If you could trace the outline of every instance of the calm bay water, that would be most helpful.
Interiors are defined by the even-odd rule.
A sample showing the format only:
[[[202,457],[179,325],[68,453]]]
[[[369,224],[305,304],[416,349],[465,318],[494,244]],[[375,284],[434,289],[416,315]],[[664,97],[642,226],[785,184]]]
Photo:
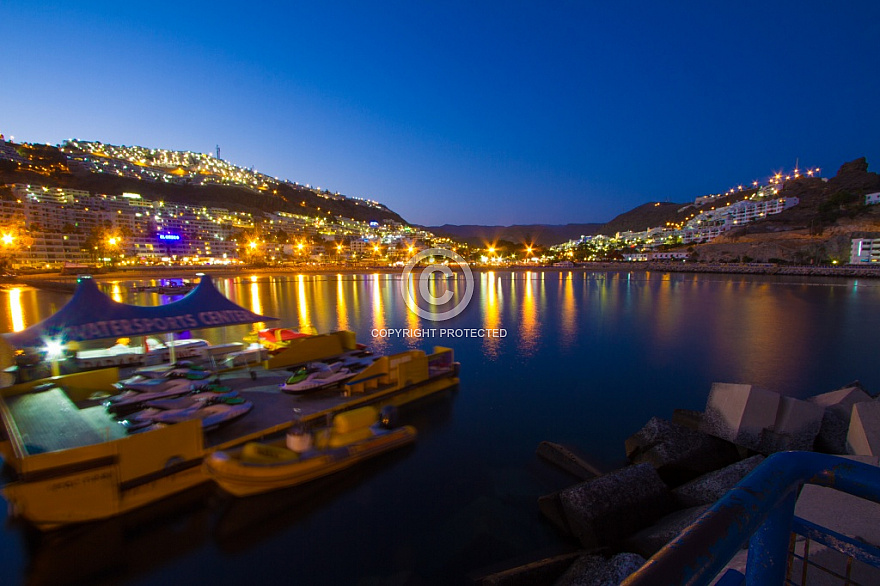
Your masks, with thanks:
[[[263,275],[214,280],[220,290],[239,304],[281,320],[267,324],[320,332],[350,328],[379,354],[438,345],[453,347],[462,367],[460,390],[403,409],[402,420],[419,428],[417,445],[344,474],[297,489],[236,501],[205,488],[135,516],[40,537],[8,521],[0,537],[0,580],[4,583],[258,583],[279,580],[310,584],[456,584],[482,568],[565,544],[539,514],[536,498],[575,482],[538,459],[533,452],[542,439],[574,445],[601,466],[614,467],[624,461],[623,441],[654,415],[669,418],[674,408],[702,409],[712,381],[752,383],[799,398],[835,389],[857,378],[872,392],[880,391],[880,376],[871,352],[880,324],[880,285],[877,281],[582,271],[510,272],[475,272],[476,292],[466,311],[452,320],[436,324],[409,313],[400,295],[398,275]],[[70,295],[9,289],[0,292],[0,330],[8,331],[35,323],[65,303]],[[504,328],[506,338],[438,338],[371,337],[372,329]],[[126,283],[106,284],[107,291],[124,302],[155,304],[164,299],[154,294],[128,295]],[[214,342],[239,341],[249,327],[194,332]],[[452,288],[460,295],[463,283],[455,281]]]

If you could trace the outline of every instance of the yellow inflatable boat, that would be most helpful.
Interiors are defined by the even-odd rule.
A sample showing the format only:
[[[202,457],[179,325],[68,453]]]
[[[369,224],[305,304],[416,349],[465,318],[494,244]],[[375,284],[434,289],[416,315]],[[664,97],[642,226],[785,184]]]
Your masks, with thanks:
[[[329,428],[312,431],[297,429],[288,434],[286,439],[271,443],[250,442],[235,450],[213,452],[204,462],[205,471],[223,490],[235,496],[246,496],[298,485],[331,474],[378,455],[413,442],[416,437],[416,428],[405,426],[389,429],[387,416],[382,417],[374,407],[363,407],[335,415]]]

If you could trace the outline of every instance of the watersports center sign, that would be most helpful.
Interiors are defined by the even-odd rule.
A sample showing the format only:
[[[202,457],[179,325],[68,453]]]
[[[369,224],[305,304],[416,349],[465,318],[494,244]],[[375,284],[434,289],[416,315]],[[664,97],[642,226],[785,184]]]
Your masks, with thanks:
[[[97,321],[65,327],[62,333],[67,340],[82,341],[109,338],[116,336],[140,336],[192,329],[210,328],[226,325],[233,325],[258,321],[254,319],[255,315],[245,310],[222,310],[220,311],[208,311],[171,316],[150,318],[138,318]]]

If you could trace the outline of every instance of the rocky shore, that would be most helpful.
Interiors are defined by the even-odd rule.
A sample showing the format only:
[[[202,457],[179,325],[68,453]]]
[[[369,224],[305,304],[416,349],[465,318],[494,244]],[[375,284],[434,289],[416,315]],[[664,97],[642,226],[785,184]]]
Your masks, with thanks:
[[[816,266],[808,265],[743,264],[709,263],[671,263],[649,262],[644,264],[646,270],[667,272],[743,274],[793,276],[832,277],[857,278],[880,278],[880,266],[873,266],[865,267],[854,265],[831,266],[827,265]]]
[[[483,586],[553,585],[617,585],[696,520],[772,453],[791,450],[820,452],[858,459],[873,465],[880,465],[880,399],[871,396],[857,381],[835,391],[800,400],[746,384],[714,383],[703,412],[676,410],[670,421],[656,417],[625,441],[626,467],[602,474],[572,449],[550,442],[542,442],[536,451],[540,457],[570,473],[579,482],[538,499],[538,508],[570,546],[571,551],[480,578]],[[795,515],[876,546],[880,543],[880,529],[864,522],[880,514],[879,504],[808,484],[801,491]],[[812,542],[811,557],[829,564],[839,563],[842,554]],[[862,577],[859,583],[880,583],[880,569],[856,562],[853,569]],[[744,552],[731,563],[736,570],[744,569]]]

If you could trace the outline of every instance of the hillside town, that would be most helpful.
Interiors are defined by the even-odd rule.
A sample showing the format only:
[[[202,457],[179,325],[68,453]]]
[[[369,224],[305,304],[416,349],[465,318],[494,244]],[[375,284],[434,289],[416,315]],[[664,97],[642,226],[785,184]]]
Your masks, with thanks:
[[[330,214],[319,216],[278,211],[253,212],[151,199],[134,192],[112,195],[46,185],[14,183],[0,193],[0,250],[7,265],[14,269],[55,269],[78,265],[119,266],[266,264],[389,264],[410,257],[415,249],[451,243],[426,231],[392,219],[365,221]],[[60,147],[71,173],[109,174],[143,181],[192,185],[232,185],[258,191],[270,190],[279,180],[205,154],[136,147],[123,147],[71,140]],[[22,156],[13,145],[0,138],[0,158],[23,168],[46,172],[46,167]],[[368,199],[350,198],[306,185],[317,196],[377,210],[388,210],[382,204]]]
[[[125,267],[247,264],[254,266],[386,266],[403,263],[417,251],[435,247],[451,248],[473,263],[491,265],[538,264],[562,266],[599,261],[695,261],[699,247],[800,206],[802,200],[788,187],[803,179],[829,186],[817,167],[773,173],[766,181],[733,187],[722,193],[698,196],[689,204],[652,204],[673,207],[674,219],[639,231],[612,229],[613,221],[595,233],[542,249],[533,242],[484,241],[470,246],[408,223],[376,200],[354,197],[274,177],[222,160],[218,148],[215,154],[115,145],[71,139],[56,147],[8,141],[0,133],[0,170],[29,180],[0,183],[0,264],[11,270],[57,270],[66,267]],[[846,243],[848,257],[834,258],[834,262],[864,265],[880,262],[880,239],[870,233],[853,235]],[[161,197],[168,189],[185,190],[189,194],[204,194],[206,190],[221,190],[231,205],[207,204],[190,196],[186,199]],[[58,179],[68,177],[97,182],[107,190],[75,188]],[[880,191],[855,196],[862,208],[880,203]],[[236,204],[257,197],[265,203],[261,208]]]

